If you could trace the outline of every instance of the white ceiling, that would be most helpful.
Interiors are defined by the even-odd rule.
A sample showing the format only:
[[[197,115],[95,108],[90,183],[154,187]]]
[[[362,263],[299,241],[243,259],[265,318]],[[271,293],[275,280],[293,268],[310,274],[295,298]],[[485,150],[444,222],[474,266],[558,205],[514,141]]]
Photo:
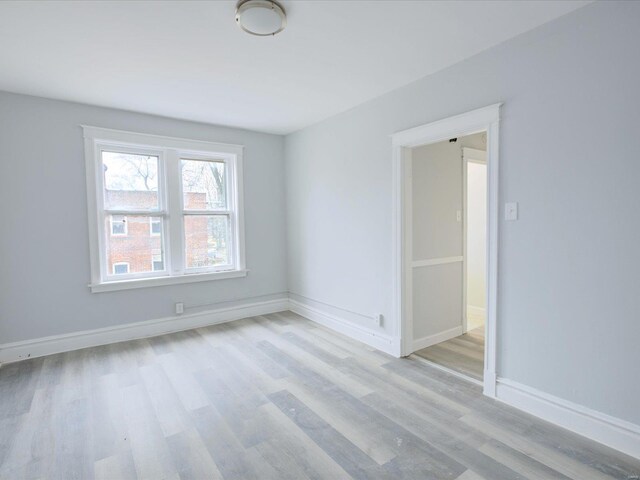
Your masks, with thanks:
[[[273,38],[252,37],[234,25],[235,1],[0,2],[0,90],[36,95],[281,134],[292,132],[446,67],[589,3],[582,1],[283,1],[288,17],[287,29]]]

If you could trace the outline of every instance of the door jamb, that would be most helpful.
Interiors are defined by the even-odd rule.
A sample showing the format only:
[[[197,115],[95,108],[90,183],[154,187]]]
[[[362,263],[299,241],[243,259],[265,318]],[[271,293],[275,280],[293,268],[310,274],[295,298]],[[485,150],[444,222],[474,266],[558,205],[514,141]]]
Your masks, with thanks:
[[[394,314],[396,322],[396,332],[394,338],[394,352],[399,356],[405,356],[411,353],[411,346],[413,335],[413,321],[409,301],[411,292],[407,292],[407,276],[409,258],[407,244],[410,240],[406,231],[408,222],[406,217],[408,204],[406,175],[411,148],[484,131],[487,132],[487,297],[486,305],[487,313],[485,328],[485,352],[483,394],[496,398],[497,332],[497,311],[499,186],[498,163],[500,107],[503,103],[497,103],[489,106],[396,133],[392,137],[393,159],[393,233],[392,244],[393,280],[392,289]]]
[[[467,300],[468,276],[468,266],[469,260],[467,246],[468,224],[468,210],[467,206],[468,200],[468,163],[474,163],[481,164],[486,166],[486,151],[467,147],[462,148],[463,194],[462,211],[463,219],[463,251],[463,267],[462,310],[463,314],[462,323],[462,332],[467,334],[468,328],[468,304]]]

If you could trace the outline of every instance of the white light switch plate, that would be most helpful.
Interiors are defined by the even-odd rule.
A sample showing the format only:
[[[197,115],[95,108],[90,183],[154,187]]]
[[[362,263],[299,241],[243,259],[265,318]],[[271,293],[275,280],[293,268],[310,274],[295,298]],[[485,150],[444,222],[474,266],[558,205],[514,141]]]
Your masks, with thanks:
[[[518,203],[516,202],[512,202],[508,203],[505,203],[505,220],[508,221],[514,221],[518,220]]]
[[[462,212],[461,210],[457,210],[456,213],[456,220],[457,222],[461,222],[462,220]]]

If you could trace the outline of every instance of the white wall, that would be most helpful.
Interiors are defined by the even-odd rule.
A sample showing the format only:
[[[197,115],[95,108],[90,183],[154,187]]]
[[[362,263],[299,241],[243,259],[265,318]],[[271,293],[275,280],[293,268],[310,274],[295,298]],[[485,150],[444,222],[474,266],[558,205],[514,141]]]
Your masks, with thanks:
[[[244,299],[266,299],[287,290],[286,277],[283,137],[102,108],[5,93],[0,94],[0,344],[165,317],[173,315],[174,302],[185,302],[185,307],[220,302],[233,302]],[[90,272],[83,139],[80,124],[179,137],[245,145],[244,176],[247,269],[251,270],[246,278],[95,294],[89,292]],[[198,309],[216,308],[203,306]]]
[[[379,332],[394,335],[397,325],[392,315],[391,133],[502,101],[500,200],[520,202],[520,220],[499,225],[498,371],[499,375],[573,402],[640,424],[640,382],[635,381],[640,363],[637,276],[640,264],[637,178],[640,174],[635,143],[640,122],[640,97],[637,86],[640,68],[634,48],[640,43],[640,2],[597,2],[449,68],[286,137],[289,262],[289,290],[341,308],[366,313],[379,310],[387,317]]]
[[[467,167],[467,201],[465,211],[467,218],[467,249],[465,258],[467,271],[467,306],[472,307],[479,313],[486,310],[486,233],[487,219],[486,215],[487,195],[487,164],[468,162]]]

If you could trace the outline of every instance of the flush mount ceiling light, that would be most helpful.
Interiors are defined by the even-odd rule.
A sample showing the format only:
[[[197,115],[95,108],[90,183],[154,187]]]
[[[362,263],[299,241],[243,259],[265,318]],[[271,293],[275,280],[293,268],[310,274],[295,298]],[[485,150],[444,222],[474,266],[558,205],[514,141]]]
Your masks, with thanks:
[[[242,0],[237,4],[236,11],[236,23],[241,29],[250,34],[260,36],[272,36],[282,31],[286,25],[286,14],[283,8],[277,2],[270,0]]]

